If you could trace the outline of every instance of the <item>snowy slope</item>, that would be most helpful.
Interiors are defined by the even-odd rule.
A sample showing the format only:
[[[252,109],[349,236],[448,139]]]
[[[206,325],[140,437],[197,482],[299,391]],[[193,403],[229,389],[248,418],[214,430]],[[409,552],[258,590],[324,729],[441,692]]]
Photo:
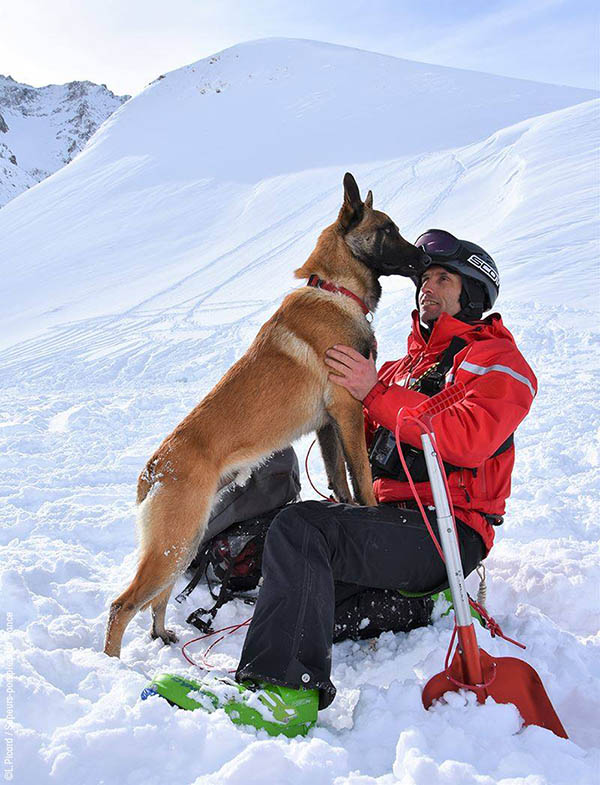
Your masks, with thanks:
[[[16,82],[12,77],[0,75],[0,207],[19,194],[42,180],[70,161],[81,149],[98,128],[129,96],[116,96],[103,85],[96,85],[87,81],[76,81],[63,85],[50,85],[40,88]]]
[[[338,785],[493,785],[592,784],[598,771],[599,634],[598,405],[597,172],[595,168],[599,102],[588,93],[433,67],[316,43],[274,41],[244,45],[166,76],[121,108],[70,165],[0,210],[0,370],[4,386],[0,414],[2,607],[8,629],[3,633],[14,692],[14,781],[70,783],[334,783]],[[385,634],[375,645],[346,643],[335,646],[333,679],[340,694],[306,740],[288,742],[233,727],[225,717],[176,712],[165,703],[137,699],[149,676],[163,670],[197,675],[176,647],[166,648],[147,636],[148,617],[140,614],[126,632],[122,662],[108,661],[101,653],[107,606],[135,569],[133,492],[137,473],[154,447],[236,359],[294,281],[292,271],[311,251],[319,231],[336,216],[344,170],[351,170],[410,239],[429,226],[446,226],[481,243],[496,256],[503,278],[499,309],[541,382],[534,409],[517,434],[518,458],[506,523],[487,562],[490,608],[508,634],[528,643],[523,654],[482,634],[480,644],[496,656],[522,656],[536,667],[572,739],[565,742],[536,727],[519,732],[517,712],[509,706],[476,706],[462,698],[426,714],[420,704],[420,687],[441,667],[451,628],[448,618],[406,635]],[[414,295],[409,283],[386,279],[376,325],[381,358],[397,357],[403,350]],[[459,119],[427,136],[404,106],[439,106],[450,92]],[[169,606],[168,617],[184,641],[194,636],[184,617],[209,596],[199,587],[186,607]],[[223,640],[213,661],[233,668],[242,643],[239,635]],[[247,617],[248,606],[233,602],[219,614],[224,625]],[[238,152],[229,158],[217,144],[234,134]],[[323,470],[315,455],[312,473],[323,488]],[[350,145],[342,128],[359,129]],[[378,76],[385,87],[371,100]],[[297,446],[303,458],[308,439]]]
[[[347,48],[302,41],[271,40],[241,45],[165,76],[120,108],[98,132],[81,156],[0,213],[0,289],[11,334],[0,337],[2,343],[37,333],[42,328],[90,315],[106,316],[114,312],[115,290],[121,307],[131,309],[194,275],[203,279],[207,270],[223,301],[242,300],[234,285],[222,287],[247,254],[278,252],[282,274],[294,266],[280,253],[285,224],[302,227],[291,258],[302,258],[337,204],[340,172],[381,161],[384,172],[394,159],[399,223],[409,237],[423,228],[423,222],[438,216],[448,188],[454,191],[476,170],[483,200],[478,216],[497,213],[500,221],[522,197],[522,167],[518,129],[474,151],[475,160],[456,158],[441,151],[480,141],[516,122],[595,97],[593,92],[419,64]],[[581,172],[577,160],[564,190],[587,188],[593,172]],[[465,213],[456,229],[469,228],[471,216]],[[311,173],[318,167],[334,167],[335,172]],[[498,175],[493,188],[487,186],[488,174]],[[390,203],[391,191],[378,196]],[[440,181],[436,167],[444,167]]]

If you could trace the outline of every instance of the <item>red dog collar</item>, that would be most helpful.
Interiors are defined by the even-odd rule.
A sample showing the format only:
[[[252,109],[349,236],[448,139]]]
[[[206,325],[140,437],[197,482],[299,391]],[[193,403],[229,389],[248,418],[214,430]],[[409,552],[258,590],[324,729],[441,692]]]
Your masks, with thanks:
[[[320,278],[315,274],[312,274],[308,280],[307,285],[312,287],[319,288],[336,293],[340,293],[353,299],[359,304],[365,315],[369,314],[370,310],[366,305],[362,299],[349,290],[343,287],[339,287],[332,283]]]

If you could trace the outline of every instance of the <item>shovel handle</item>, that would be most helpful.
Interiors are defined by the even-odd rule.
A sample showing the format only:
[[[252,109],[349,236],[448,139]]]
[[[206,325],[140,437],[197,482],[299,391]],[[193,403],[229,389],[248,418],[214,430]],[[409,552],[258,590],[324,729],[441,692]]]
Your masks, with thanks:
[[[445,563],[455,611],[456,621],[459,627],[467,627],[471,622],[469,600],[467,595],[458,544],[457,534],[435,445],[435,436],[431,428],[431,421],[433,417],[450,408],[464,399],[466,395],[466,387],[461,383],[457,383],[445,389],[413,408],[406,408],[399,411],[396,429],[396,439],[399,443],[398,429],[401,419],[414,420],[421,424],[421,440],[435,506],[442,552]]]
[[[421,439],[436,511],[440,541],[445,560],[448,579],[453,601],[457,623],[458,627],[468,627],[471,623],[470,606],[466,589],[455,526],[441,472],[435,447],[428,433],[422,433]]]

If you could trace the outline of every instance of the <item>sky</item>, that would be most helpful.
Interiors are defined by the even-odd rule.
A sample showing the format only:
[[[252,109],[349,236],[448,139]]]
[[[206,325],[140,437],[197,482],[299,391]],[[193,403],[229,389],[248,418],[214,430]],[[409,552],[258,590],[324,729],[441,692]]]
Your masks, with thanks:
[[[0,3],[0,73],[34,86],[87,79],[107,86],[117,94],[135,94],[156,77],[240,42],[265,37],[305,38],[335,43],[425,62],[559,84],[599,89],[599,14],[595,0],[399,0],[201,0],[5,0]]]

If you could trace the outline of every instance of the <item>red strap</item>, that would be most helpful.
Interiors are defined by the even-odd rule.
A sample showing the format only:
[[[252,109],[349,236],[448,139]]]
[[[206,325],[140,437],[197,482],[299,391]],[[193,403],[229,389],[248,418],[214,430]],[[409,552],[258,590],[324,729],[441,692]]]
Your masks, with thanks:
[[[366,305],[362,299],[349,290],[343,287],[339,287],[332,283],[319,278],[316,274],[312,274],[308,280],[307,285],[312,287],[319,288],[336,293],[340,293],[353,299],[359,304],[365,315],[369,313],[370,309]]]
[[[189,640],[181,647],[182,654],[186,661],[199,668],[207,671],[214,670],[223,670],[218,666],[214,666],[208,662],[206,658],[209,652],[227,635],[233,634],[239,629],[250,624],[252,616],[243,622],[225,627],[220,629],[211,631],[204,635]],[[186,648],[190,645],[198,641],[214,636],[219,633],[225,633],[210,645],[201,657],[201,664],[192,659],[186,652]],[[236,669],[226,671],[230,673],[235,673]]]

